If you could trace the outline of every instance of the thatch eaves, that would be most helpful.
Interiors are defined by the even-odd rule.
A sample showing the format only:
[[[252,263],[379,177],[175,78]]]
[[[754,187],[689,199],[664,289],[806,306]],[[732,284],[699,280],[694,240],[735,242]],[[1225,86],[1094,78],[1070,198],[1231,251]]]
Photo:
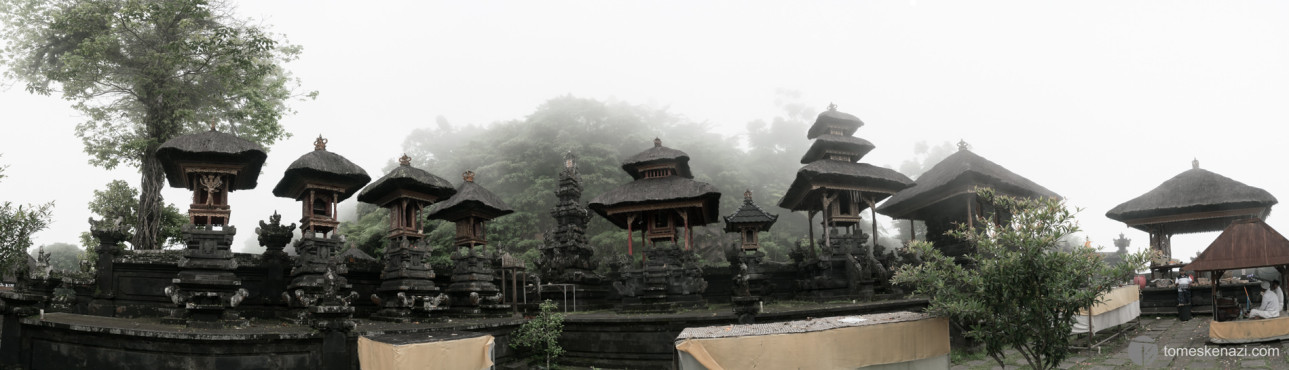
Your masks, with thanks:
[[[187,179],[182,169],[183,165],[199,163],[222,165],[235,165],[240,167],[230,187],[234,190],[254,189],[257,185],[257,180],[267,156],[265,150],[258,144],[231,134],[211,130],[198,133],[179,136],[165,142],[157,149],[156,156],[161,163],[171,187],[187,188]]]
[[[828,151],[848,153],[856,154],[855,161],[859,160],[865,155],[874,149],[875,145],[864,139],[851,136],[843,136],[826,134],[817,137],[806,153],[802,158],[800,163],[807,164],[822,159],[826,156]]]
[[[1058,194],[1040,185],[966,149],[961,149],[935,165],[917,179],[916,184],[897,193],[876,209],[878,212],[896,219],[923,219],[917,213],[944,200],[960,194],[974,192],[977,187],[991,188],[1000,194],[1028,198],[1040,197],[1059,198]]]
[[[456,193],[450,198],[432,206],[427,216],[428,218],[455,221],[463,218],[471,214],[475,214],[490,219],[506,215],[515,211],[492,192],[472,181],[465,181],[456,188]]]
[[[274,196],[293,198],[298,196],[297,192],[304,188],[304,184],[308,182],[321,182],[344,188],[345,192],[341,193],[340,200],[345,200],[371,181],[365,170],[340,155],[324,150],[311,151],[303,155],[289,166],[280,182],[274,187],[273,192]]]
[[[677,175],[687,178],[693,179],[692,174],[688,165],[689,157],[685,152],[667,147],[661,145],[661,140],[655,138],[654,142],[654,146],[624,160],[621,166],[633,179],[639,179],[644,176],[640,169],[646,167],[657,164],[670,163],[675,163],[677,171]]]
[[[457,191],[447,180],[423,170],[407,164],[402,164],[369,185],[358,194],[358,201],[375,204],[396,190],[409,190],[432,196],[440,200],[446,199],[454,195]]]
[[[778,215],[768,213],[755,204],[751,198],[749,192],[745,199],[744,203],[734,214],[724,217],[726,232],[735,232],[739,231],[739,226],[744,225],[750,225],[759,226],[758,231],[768,231],[777,220]]]
[[[837,127],[842,129],[844,136],[852,136],[864,123],[856,116],[846,113],[834,110],[831,106],[830,109],[819,114],[814,124],[808,130],[807,135],[807,139],[814,139],[830,132],[829,127]]]
[[[817,197],[816,186],[830,186],[862,191],[873,197],[875,202],[885,198],[901,190],[913,185],[913,181],[897,171],[864,163],[855,163],[833,160],[818,160],[800,168],[795,179],[779,203],[780,207],[796,211],[813,209],[817,203],[811,200]]]
[[[1164,227],[1168,233],[1185,233],[1223,230],[1233,220],[1252,217],[1265,218],[1278,200],[1265,190],[1247,185],[1210,171],[1195,167],[1177,175],[1144,194],[1115,207],[1106,213],[1106,217],[1123,222],[1133,227],[1145,230],[1154,227]]]
[[[693,218],[689,220],[691,226],[704,225],[718,220],[720,191],[712,185],[679,176],[669,176],[665,177],[640,179],[612,189],[590,200],[588,207],[619,227],[626,228],[625,218],[608,214],[611,208],[647,204],[697,200],[702,202],[703,213],[701,218]]]

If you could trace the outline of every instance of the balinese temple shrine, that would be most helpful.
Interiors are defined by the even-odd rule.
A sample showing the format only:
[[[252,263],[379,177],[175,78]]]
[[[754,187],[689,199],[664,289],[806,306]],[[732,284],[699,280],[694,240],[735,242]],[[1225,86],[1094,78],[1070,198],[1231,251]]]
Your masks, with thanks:
[[[316,327],[335,329],[346,324],[354,308],[348,304],[357,296],[344,276],[348,269],[335,256],[342,246],[340,235],[333,232],[339,223],[337,219],[337,205],[352,196],[371,180],[363,169],[342,156],[327,150],[328,140],[320,136],[315,141],[313,150],[303,155],[289,165],[281,181],[272,189],[275,196],[294,199],[301,202],[301,239],[294,243],[298,256],[290,273],[291,279],[283,298],[292,309],[284,318],[298,322],[306,322]]]
[[[871,296],[878,281],[885,281],[890,273],[877,260],[876,242],[871,248],[865,245],[869,237],[856,227],[862,222],[861,212],[866,209],[873,209],[875,204],[912,185],[913,181],[906,176],[890,169],[857,162],[876,147],[870,141],[852,136],[864,123],[853,115],[835,110],[837,105],[830,105],[827,111],[821,113],[807,132],[807,139],[815,141],[800,162],[806,165],[798,170],[796,177],[779,203],[780,207],[794,211],[805,211],[809,225],[810,248],[804,252],[795,252],[802,274],[798,289],[814,292],[815,298],[822,299],[839,296]],[[814,217],[821,214],[822,237],[820,251],[815,250]],[[870,221],[876,230],[875,212]]]
[[[246,323],[233,309],[247,296],[247,291],[241,287],[241,281],[234,273],[238,266],[230,247],[237,230],[228,224],[231,213],[228,196],[231,191],[256,188],[259,173],[266,158],[266,152],[257,144],[230,134],[217,131],[213,122],[210,131],[180,136],[163,143],[158,149],[156,155],[162,166],[170,186],[187,189],[193,192],[192,203],[188,211],[190,222],[183,226],[182,233],[186,248],[179,264],[180,271],[165,292],[177,306],[183,307],[171,315],[172,320],[202,327],[240,326]]]
[[[945,234],[961,225],[971,225],[977,217],[984,217],[985,211],[976,194],[976,188],[992,188],[996,194],[1020,198],[1061,198],[1058,194],[971,151],[965,141],[959,141],[958,151],[944,159],[919,176],[915,185],[897,193],[877,208],[877,212],[888,216],[895,220],[908,220],[911,226],[914,220],[923,221],[926,226],[925,235],[917,235],[914,227],[909,227],[914,233],[911,238],[929,240],[946,256],[957,258],[960,263],[966,261],[962,256],[974,252],[965,241],[957,240]]]
[[[1265,190],[1245,184],[1216,173],[1200,168],[1198,160],[1192,160],[1192,168],[1177,175],[1144,194],[1116,206],[1106,213],[1106,217],[1122,222],[1129,227],[1143,231],[1150,235],[1149,247],[1151,251],[1158,254],[1151,259],[1152,274],[1157,275],[1182,265],[1174,260],[1171,247],[1171,236],[1179,234],[1223,231],[1234,221],[1254,218],[1265,219],[1278,200]]]
[[[427,217],[456,223],[455,245],[460,253],[453,253],[454,270],[447,291],[450,306],[449,313],[456,316],[503,316],[511,314],[510,305],[504,303],[504,298],[494,280],[493,258],[486,257],[483,249],[487,244],[486,223],[491,220],[514,212],[512,208],[490,191],[475,182],[475,172],[469,170],[463,174],[463,181],[451,198],[432,206]]]
[[[619,186],[592,199],[588,207],[615,225],[626,230],[626,252],[631,256],[636,252],[632,234],[638,230],[641,235],[643,254],[642,268],[628,268],[612,286],[622,298],[621,311],[671,312],[677,305],[692,306],[706,306],[706,301],[701,297],[707,286],[692,250],[692,228],[719,221],[719,204],[720,192],[712,185],[694,180],[689,165],[689,156],[684,152],[663,146],[660,139],[655,138],[652,147],[625,160],[621,167],[633,178],[632,182]]]
[[[381,307],[372,318],[389,321],[404,322],[427,317],[432,311],[439,310],[443,299],[433,281],[435,273],[425,259],[431,248],[424,243],[423,225],[421,211],[430,205],[453,196],[457,191],[447,180],[410,165],[410,157],[403,155],[399,160],[399,165],[379,179],[373,182],[358,195],[358,200],[388,209],[390,214],[384,258],[384,267],[381,273],[381,284],[371,298]]]
[[[740,235],[740,243],[726,253],[734,279],[734,287],[731,296],[732,307],[741,324],[750,324],[754,315],[760,311],[761,297],[770,293],[772,285],[767,283],[760,267],[766,254],[759,250],[759,233],[768,232],[779,216],[765,211],[754,203],[751,190],[744,192],[744,203],[735,213],[724,217],[725,233],[736,233]]]

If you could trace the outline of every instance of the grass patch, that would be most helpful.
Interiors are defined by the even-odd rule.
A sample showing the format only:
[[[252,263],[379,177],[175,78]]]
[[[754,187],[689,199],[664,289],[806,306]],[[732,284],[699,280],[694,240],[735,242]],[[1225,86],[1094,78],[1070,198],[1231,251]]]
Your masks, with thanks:
[[[961,349],[951,349],[951,363],[957,365],[984,359],[987,358],[983,350],[972,352]]]

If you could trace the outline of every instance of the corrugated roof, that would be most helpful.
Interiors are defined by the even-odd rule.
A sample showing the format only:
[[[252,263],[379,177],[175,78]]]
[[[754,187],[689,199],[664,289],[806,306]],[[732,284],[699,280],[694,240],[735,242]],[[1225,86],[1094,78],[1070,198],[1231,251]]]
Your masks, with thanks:
[[[943,198],[965,190],[969,191],[977,186],[993,188],[1001,194],[1020,197],[1060,197],[1056,193],[1040,185],[966,149],[961,149],[934,166],[918,178],[915,185],[900,191],[877,208],[878,212],[894,218],[900,219],[931,205]]]
[[[1289,240],[1261,220],[1256,218],[1236,221],[1231,224],[1197,257],[1181,269],[1187,271],[1202,271],[1225,270],[1271,266],[1289,265]]]

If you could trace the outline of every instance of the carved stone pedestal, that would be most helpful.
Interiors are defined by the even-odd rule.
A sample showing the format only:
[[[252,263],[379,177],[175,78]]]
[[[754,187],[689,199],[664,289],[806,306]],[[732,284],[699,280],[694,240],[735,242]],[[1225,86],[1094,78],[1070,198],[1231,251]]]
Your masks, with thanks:
[[[653,248],[644,252],[646,258],[641,269],[627,269],[613,285],[623,299],[618,311],[624,313],[646,313],[675,312],[677,307],[706,307],[706,302],[702,295],[708,285],[702,276],[702,272],[693,253],[683,250],[677,246]]]
[[[350,306],[352,299],[357,297],[357,293],[351,290],[351,286],[343,275],[348,269],[334,257],[335,253],[341,246],[340,236],[334,234],[329,238],[306,235],[296,242],[295,247],[298,253],[297,262],[291,273],[292,279],[282,297],[292,309],[283,318],[296,323],[328,328],[344,328],[353,326],[352,315],[354,308]]]
[[[424,260],[429,248],[422,241],[414,242],[403,239],[390,244],[384,255],[385,266],[381,274],[382,283],[377,289],[377,293],[372,295],[372,299],[382,308],[371,317],[377,320],[397,322],[405,322],[428,319],[432,313],[446,309],[442,304],[447,298],[433,282],[436,273]]]
[[[455,316],[507,316],[511,314],[510,305],[502,303],[503,299],[499,289],[494,282],[495,277],[492,260],[481,255],[472,248],[467,248],[462,252],[453,255],[454,267],[452,278],[452,284],[447,288],[450,304],[449,313]]]
[[[225,226],[221,231],[209,226],[196,226],[188,223],[182,230],[187,247],[178,265],[180,271],[172,281],[173,285],[166,287],[165,292],[175,304],[184,309],[164,321],[175,323],[184,323],[193,327],[215,328],[246,325],[247,321],[233,311],[249,293],[241,287],[241,280],[233,273],[238,266],[230,247],[236,232],[235,227]]]

